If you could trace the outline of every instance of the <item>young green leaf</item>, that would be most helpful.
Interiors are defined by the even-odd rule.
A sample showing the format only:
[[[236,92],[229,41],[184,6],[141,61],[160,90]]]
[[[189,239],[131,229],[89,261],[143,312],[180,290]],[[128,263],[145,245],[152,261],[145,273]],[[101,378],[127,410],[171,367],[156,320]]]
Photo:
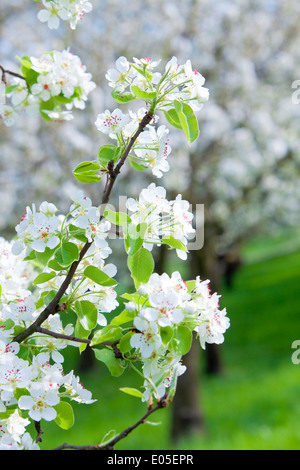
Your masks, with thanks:
[[[132,84],[131,89],[135,96],[144,100],[148,100],[147,101],[155,99],[157,96],[157,92],[147,92],[142,90],[137,86]]]
[[[91,346],[94,346],[105,341],[115,341],[119,340],[122,336],[123,329],[119,326],[115,325],[109,325],[105,327],[96,331],[93,337],[91,342]]]
[[[100,171],[100,164],[96,161],[90,162],[92,161],[85,161],[76,166],[77,167],[73,170],[73,174],[76,179],[81,182],[86,183],[90,183],[99,181],[101,179],[101,175],[97,173]]]
[[[135,312],[127,311],[128,310],[123,310],[118,316],[114,317],[111,321],[111,325],[121,325],[129,322],[132,321],[135,316]]]
[[[117,103],[121,103],[121,104],[129,102],[135,99],[136,99],[136,97],[133,93],[127,92],[122,91],[120,88],[117,87],[112,90],[111,94],[113,98]]]
[[[140,283],[147,283],[153,271],[154,267],[154,261],[152,255],[149,250],[144,248],[140,248],[138,252],[132,256],[129,256],[127,261],[129,270],[137,288]]]
[[[79,250],[78,246],[71,242],[64,242],[61,246],[55,253],[55,259],[59,265],[63,267],[67,267],[71,265],[73,262],[78,260],[79,258]]]
[[[189,144],[190,144],[196,140],[199,134],[198,122],[194,112],[190,106],[187,103],[176,100],[175,99],[174,104],[175,110],[178,116],[179,121],[181,126],[184,131]]]
[[[115,225],[121,226],[120,225],[128,224],[132,221],[128,214],[121,212],[115,212],[111,210],[107,205],[104,212],[104,217],[110,222]]]
[[[165,236],[161,239],[163,243],[168,245],[173,248],[181,250],[187,252],[187,249],[184,243],[181,241],[171,236]]]
[[[98,312],[96,307],[92,302],[85,300],[77,300],[79,301],[75,301],[74,308],[75,311],[82,326],[85,330],[92,330],[97,324],[97,318]]]
[[[105,273],[95,266],[88,266],[84,271],[84,276],[88,277],[90,279],[97,284],[101,285],[102,286],[114,286],[118,283],[113,279],[111,278]]]
[[[180,129],[182,129],[182,125],[181,124],[177,113],[175,109],[171,109],[167,111],[164,111],[165,116],[168,122],[174,127]]]
[[[117,434],[116,430],[109,430],[104,436],[101,441],[101,445],[107,445]]]
[[[105,169],[109,161],[114,160],[115,163],[120,157],[123,151],[123,147],[117,147],[114,145],[104,145],[99,148],[97,159],[101,167]]]
[[[129,163],[132,168],[138,171],[145,171],[147,168],[147,166],[145,166],[136,162],[136,161],[131,158],[129,158]]]
[[[126,241],[126,249],[129,256],[133,256],[139,251],[143,244],[146,232],[147,232],[148,226],[146,223],[141,223],[136,225],[132,223],[131,223],[126,226],[126,231],[124,234]]]
[[[133,331],[128,331],[120,340],[119,345],[119,349],[123,355],[129,352],[132,348],[131,344],[130,343],[131,337],[136,333]]]
[[[75,326],[75,331],[74,333],[77,338],[86,339],[88,339],[90,334],[90,330],[88,330],[84,329],[80,322],[78,318],[77,318]],[[79,351],[81,352],[85,350],[87,346],[87,343],[81,342],[83,343],[79,343]]]
[[[117,377],[121,375],[124,371],[125,369],[126,368],[122,366],[120,359],[117,359],[112,349],[108,349],[107,348],[103,349],[94,349],[96,359],[104,363],[108,368],[112,376]]]
[[[66,430],[70,429],[73,425],[75,420],[72,406],[68,403],[63,401],[61,401],[53,408],[56,410],[57,414],[55,421],[58,426],[63,429]]]
[[[34,279],[33,284],[36,285],[42,284],[54,278],[57,274],[58,273],[52,272],[48,273],[42,273],[40,274]]]
[[[169,343],[172,338],[173,334],[173,329],[169,326],[165,326],[167,327],[161,327],[160,330],[160,334],[163,345],[165,345],[165,346]]]
[[[143,393],[136,389],[135,388],[123,387],[124,388],[120,388],[119,390],[129,395],[140,398],[144,398]]]
[[[192,333],[190,329],[185,326],[178,326],[174,332],[174,336],[171,342],[171,344],[176,354],[181,355],[179,356],[184,355],[188,353],[190,349],[192,342]]]

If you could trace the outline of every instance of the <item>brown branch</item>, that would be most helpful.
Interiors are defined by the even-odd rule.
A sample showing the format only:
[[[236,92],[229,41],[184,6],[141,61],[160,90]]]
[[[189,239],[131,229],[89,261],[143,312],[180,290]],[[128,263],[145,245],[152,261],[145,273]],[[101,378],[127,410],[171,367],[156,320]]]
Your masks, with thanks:
[[[6,74],[8,74],[26,81],[25,77],[20,74],[6,69],[1,65],[0,64],[0,69],[2,72],[2,74],[1,81],[5,83],[6,85],[7,81],[6,78]]]
[[[60,333],[54,332],[38,326],[36,329],[36,332],[49,336],[53,337],[57,339],[62,339],[70,341],[83,343],[90,344],[91,340],[89,339],[87,339],[76,337],[72,335],[67,335]]]
[[[86,242],[81,251],[80,252],[79,259],[76,261],[74,261],[69,270],[66,277],[60,287],[57,293],[53,299],[48,305],[41,313],[35,321],[26,329],[14,338],[14,341],[20,343],[32,334],[37,331],[40,326],[50,315],[55,313],[59,302],[66,290],[69,286],[79,264],[88,250],[92,244],[92,242]]]
[[[36,332],[59,339],[76,342],[84,343],[88,345],[90,345],[90,344],[92,340],[91,339],[87,339],[81,338],[71,335],[67,335],[62,333],[58,333],[38,326],[36,329]],[[120,358],[124,356],[120,356],[121,352],[116,347],[120,340],[116,340],[114,341],[106,341],[100,342],[94,345],[95,346],[111,346],[115,352],[115,356]]]
[[[109,200],[110,194],[113,187],[115,181],[131,150],[134,143],[146,126],[150,123],[154,116],[148,112],[145,115],[139,124],[138,128],[134,135],[131,138],[128,145],[125,150],[119,161],[113,170],[111,169],[107,176],[107,181],[105,189],[103,193],[102,200],[102,204],[107,204]]]
[[[128,436],[132,431],[142,424],[144,424],[149,416],[158,410],[167,407],[169,403],[167,399],[167,393],[157,403],[156,407],[149,407],[147,411],[141,419],[140,419],[134,424],[130,426],[123,431],[114,438],[105,444],[101,444],[81,446],[73,445],[65,443],[60,446],[51,450],[62,450],[66,449],[81,450],[113,450],[115,445],[121,440]]]
[[[67,288],[68,288],[72,280],[78,266],[92,244],[93,242],[87,241],[80,252],[79,259],[72,264],[66,276],[57,293],[53,299],[32,324],[22,332],[15,337],[14,341],[20,343],[36,331],[41,325],[50,315],[55,313],[58,305]],[[107,176],[107,182],[102,197],[102,204],[106,205],[108,203],[111,192],[117,177],[129,154],[136,140],[153,118],[153,114],[148,112],[140,122],[137,130],[130,140],[118,163],[113,170],[110,171]]]
[[[42,442],[42,438],[41,437],[44,432],[41,427],[40,422],[41,421],[34,421],[34,425],[37,432],[37,436],[35,440],[36,443],[41,442]]]

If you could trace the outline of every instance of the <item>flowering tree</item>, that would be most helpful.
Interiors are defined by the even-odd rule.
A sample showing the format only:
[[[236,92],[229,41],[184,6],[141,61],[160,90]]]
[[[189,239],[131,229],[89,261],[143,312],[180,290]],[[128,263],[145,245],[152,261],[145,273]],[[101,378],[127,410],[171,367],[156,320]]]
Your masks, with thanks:
[[[141,377],[140,389],[125,387],[122,391],[143,401],[148,409],[139,421],[122,432],[104,437],[102,442],[84,448],[111,449],[153,412],[170,404],[176,391],[177,378],[186,371],[180,360],[190,349],[194,331],[204,349],[206,343],[222,343],[229,324],[226,309],[220,310],[218,293],[210,294],[209,281],[198,278],[184,282],[177,270],[170,275],[154,273],[153,245],[165,245],[175,250],[181,259],[186,259],[188,237],[194,233],[189,205],[179,193],[173,201],[166,198],[166,189],[152,182],[140,192],[138,199],[127,198],[127,212],[116,211],[109,205],[110,197],[125,163],[129,163],[133,171],[151,171],[154,177],[161,178],[170,168],[168,157],[171,151],[168,137],[169,131],[165,125],[157,126],[159,115],[163,115],[168,123],[183,132],[190,146],[197,138],[199,131],[196,114],[208,98],[203,76],[192,68],[190,59],[180,66],[175,56],[168,61],[161,72],[156,71],[160,63],[147,58],[129,60],[121,56],[106,75],[112,96],[119,106],[111,112],[107,109],[95,118],[96,129],[111,139],[113,143],[101,145],[96,160],[82,162],[72,171],[77,181],[88,184],[106,178],[101,200],[95,204],[80,190],[73,193],[67,214],[62,214],[53,203],[45,201],[28,208],[16,228],[16,237],[11,242],[1,238],[0,279],[1,288],[0,337],[0,449],[39,449],[42,431],[42,420],[54,421],[65,430],[74,424],[72,400],[88,405],[93,403],[92,393],[85,389],[73,372],[63,371],[63,349],[76,346],[81,353],[88,345],[93,349],[96,359],[106,366],[114,377],[118,377],[129,367]],[[79,59],[68,50],[60,52],[55,50],[38,57],[22,56],[20,72],[13,72],[2,65],[2,84],[10,104],[2,104],[1,113],[5,125],[12,126],[17,112],[38,113],[46,122],[71,120],[73,107],[83,110],[89,94],[96,86]],[[53,29],[58,27],[60,20],[68,21],[73,29],[84,12],[90,11],[91,5],[87,1],[43,0],[43,7],[38,18]],[[105,261],[112,252],[108,242],[112,232],[122,238],[133,285],[132,291],[121,294],[123,308],[117,316],[114,312],[119,303],[116,290],[117,266]],[[135,111],[122,111],[121,106],[140,101],[144,104]],[[30,421],[35,423],[36,435],[32,436],[25,430]],[[83,448],[65,444],[59,448]],[[67,323],[67,312],[75,321]]]

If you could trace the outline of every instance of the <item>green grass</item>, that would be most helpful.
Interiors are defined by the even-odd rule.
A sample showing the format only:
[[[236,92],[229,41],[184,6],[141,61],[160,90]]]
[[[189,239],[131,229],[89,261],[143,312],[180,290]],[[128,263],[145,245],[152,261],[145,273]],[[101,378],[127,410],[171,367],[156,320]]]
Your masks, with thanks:
[[[202,374],[199,400],[204,413],[206,432],[202,435],[197,435],[184,439],[176,445],[178,449],[300,449],[300,365],[294,365],[291,360],[291,344],[296,339],[300,339],[300,311],[299,294],[300,250],[290,253],[286,250],[279,250],[277,240],[273,244],[273,257],[269,257],[271,250],[267,245],[267,256],[263,256],[263,244],[260,240],[256,246],[249,246],[247,264],[242,267],[236,276],[233,290],[223,290],[222,306],[226,306],[232,325],[226,334],[225,342],[221,348],[224,371],[221,376],[207,376]],[[44,436],[42,448],[52,448],[64,442],[75,444],[91,444],[100,442],[104,434],[112,428],[119,432],[140,418],[146,409],[140,401],[119,391],[120,386],[140,386],[140,379],[128,372],[119,378],[113,378],[99,365],[90,372],[80,375],[82,381],[98,400],[96,404],[74,406],[76,421],[74,427],[67,431],[60,430],[54,423],[43,423]],[[170,449],[174,448],[169,438],[170,432],[171,408],[160,411],[151,417],[152,421],[161,422],[160,426],[142,425],[117,445],[117,449]],[[65,363],[65,370],[74,367],[71,356]],[[259,262],[259,252],[263,261]],[[201,352],[201,362],[205,355]],[[275,257],[279,253],[286,253]]]

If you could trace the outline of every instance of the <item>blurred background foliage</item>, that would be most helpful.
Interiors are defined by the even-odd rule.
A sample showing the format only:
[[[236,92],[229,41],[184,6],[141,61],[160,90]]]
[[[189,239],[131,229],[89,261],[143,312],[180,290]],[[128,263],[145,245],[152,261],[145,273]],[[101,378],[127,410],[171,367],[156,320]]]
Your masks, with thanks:
[[[215,351],[197,351],[196,373],[189,387],[196,387],[198,423],[190,423],[188,436],[182,431],[176,441],[172,440],[174,420],[182,404],[179,398],[168,410],[162,410],[153,418],[160,426],[144,425],[119,444],[120,449],[209,449],[214,448],[237,449],[296,449],[300,447],[299,407],[297,402],[300,386],[299,367],[291,362],[291,343],[299,337],[300,311],[298,296],[300,263],[299,236],[300,105],[296,101],[292,83],[300,78],[299,19],[300,5],[292,0],[215,0],[160,1],[94,0],[92,13],[86,15],[74,32],[62,23],[59,30],[51,31],[35,18],[41,4],[29,0],[2,0],[0,12],[0,63],[8,69],[18,71],[16,56],[28,55],[37,56],[48,50],[68,48],[80,56],[97,85],[85,111],[76,111],[74,121],[63,123],[44,123],[38,118],[21,118],[14,128],[6,128],[0,122],[0,234],[10,239],[26,205],[47,200],[53,202],[64,212],[71,205],[67,194],[76,183],[97,203],[103,190],[99,185],[80,185],[71,176],[72,169],[83,160],[94,160],[101,145],[108,142],[93,126],[97,114],[107,108],[115,107],[104,74],[120,55],[167,60],[175,55],[181,63],[191,58],[193,66],[203,74],[210,92],[210,100],[203,108],[199,122],[201,133],[197,142],[188,149],[182,135],[173,128],[170,133],[170,172],[157,181],[166,187],[172,198],[180,192],[192,205],[205,204],[204,247],[189,254],[188,263],[180,264],[170,252],[157,252],[158,270],[169,272],[178,269],[187,278],[198,276],[211,279],[212,288],[222,294],[222,306],[226,306],[231,322],[224,344]],[[115,380],[98,364],[88,362],[89,368],[82,372],[83,363],[75,350],[67,356],[65,367],[80,371],[83,382],[98,400],[97,404],[76,407],[76,425],[68,432],[58,430],[54,423],[45,424],[45,447],[50,448],[65,442],[87,444],[98,442],[109,429],[120,431],[141,417],[145,409],[137,400],[118,391],[121,386],[132,386],[136,378],[125,375]],[[148,173],[134,175],[128,165],[119,181],[112,203],[118,204],[118,195],[136,195],[153,177]],[[116,239],[111,245],[115,251],[110,260],[118,265],[120,287],[126,290],[129,284],[127,267],[119,264],[121,253]]]

